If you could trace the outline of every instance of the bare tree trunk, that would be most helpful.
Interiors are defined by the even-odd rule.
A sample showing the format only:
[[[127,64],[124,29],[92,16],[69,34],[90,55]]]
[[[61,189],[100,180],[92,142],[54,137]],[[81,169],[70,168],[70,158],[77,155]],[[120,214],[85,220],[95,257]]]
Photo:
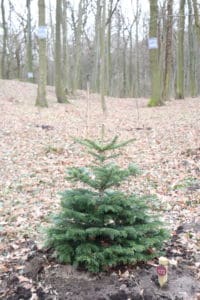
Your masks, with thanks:
[[[197,95],[196,82],[196,75],[195,62],[196,58],[194,40],[193,24],[192,15],[192,7],[191,0],[188,0],[188,13],[189,11],[188,18],[188,35],[189,53],[189,83],[190,95],[191,97],[195,97]]]
[[[163,101],[169,100],[170,98],[170,88],[172,69],[172,43],[173,23],[173,0],[168,0],[167,5],[167,15],[166,34],[166,43],[165,58],[164,77],[163,87],[162,96]]]
[[[26,58],[26,65],[27,77],[29,82],[33,82],[33,63],[32,46],[32,35],[31,18],[31,0],[27,0],[26,2],[27,10],[27,41]]]
[[[106,68],[107,72],[106,77],[106,94],[108,95],[110,94],[111,80],[111,32],[112,20],[112,16],[108,24],[107,37],[107,61]],[[109,4],[109,10],[108,14],[110,15],[112,11],[112,8],[113,0],[111,0]]]
[[[69,89],[68,82],[67,83],[68,79],[68,45],[67,36],[68,32],[67,25],[67,0],[63,0],[63,16],[62,20],[63,36],[63,77],[64,87],[68,89],[67,90]]]
[[[198,0],[192,0],[193,4],[194,15],[195,19],[195,24],[196,28],[199,41],[200,41],[200,15],[198,10],[197,1]]]
[[[122,25],[121,18],[121,14],[119,10],[117,13],[117,31],[116,36],[117,41],[116,42],[117,46],[116,53],[116,73],[116,77],[114,89],[115,95],[119,97],[121,93],[121,89],[122,85],[121,86],[122,81],[121,76],[122,67],[121,58],[121,29]]]
[[[57,0],[56,3],[56,33],[55,52],[55,86],[57,101],[59,103],[66,103],[67,101],[65,93],[63,78],[62,67],[61,45],[61,25],[62,13],[62,9],[61,4],[63,3],[59,0]]]
[[[180,0],[179,16],[178,33],[178,40],[177,59],[177,75],[176,94],[176,98],[179,99],[184,99],[184,39],[185,19],[185,0]]]
[[[106,0],[103,0],[102,3],[102,7],[101,11],[102,11],[101,23],[100,42],[100,84],[101,100],[101,104],[103,113],[105,114],[107,110],[106,106],[105,97],[105,27],[106,9]]]
[[[2,19],[3,35],[3,45],[1,61],[1,74],[2,78],[6,78],[6,66],[7,50],[7,35],[8,37],[7,30],[7,26],[5,16],[5,11],[4,0],[1,0],[1,7]]]
[[[151,98],[148,104],[150,106],[156,106],[161,105],[163,104],[160,93],[160,78],[159,63],[158,48],[153,48],[155,49],[150,49],[150,66],[151,86]],[[149,38],[157,38],[158,34],[157,31],[158,11],[158,7],[157,0],[150,0],[150,19],[149,34]]]
[[[123,64],[122,72],[122,76],[123,80],[122,85],[122,95],[121,93],[120,97],[126,97],[127,93],[127,70],[126,61],[127,45],[127,40],[125,34],[125,28],[123,31],[123,43],[122,60],[122,66]]]
[[[78,13],[78,24],[76,28],[75,29],[75,52],[74,71],[73,88],[73,92],[75,92],[79,87],[80,89],[80,84],[81,60],[81,42],[83,27],[82,20],[83,22],[83,4],[84,6],[83,0],[80,0],[79,4]]]
[[[46,38],[40,38],[39,36],[39,72],[38,87],[36,103],[36,106],[45,107],[47,107],[48,106],[46,98],[46,89],[47,71],[47,67],[46,48]],[[39,20],[39,28],[46,26],[45,19],[45,0],[38,0]]]
[[[107,55],[106,72],[106,92],[108,95],[111,94],[111,76],[112,72],[111,67],[112,69],[111,49],[111,39],[112,27],[112,23],[113,15],[117,8],[120,0],[116,0],[115,5],[112,4],[114,4],[113,0],[110,0],[108,3],[108,17],[106,22],[107,30],[107,45],[106,50],[107,48],[106,57]]]
[[[135,16],[136,22],[136,27],[135,38],[136,56],[136,77],[135,92],[135,96],[138,97],[139,97],[140,93],[140,75],[139,77],[140,69],[139,51],[139,20],[140,14],[139,5],[139,1],[137,0],[136,3],[136,18]]]
[[[94,63],[92,81],[92,87],[94,91],[99,92],[100,90],[100,40],[101,22],[101,10],[100,1],[102,0],[97,0],[97,6],[95,20],[95,31],[94,50]]]

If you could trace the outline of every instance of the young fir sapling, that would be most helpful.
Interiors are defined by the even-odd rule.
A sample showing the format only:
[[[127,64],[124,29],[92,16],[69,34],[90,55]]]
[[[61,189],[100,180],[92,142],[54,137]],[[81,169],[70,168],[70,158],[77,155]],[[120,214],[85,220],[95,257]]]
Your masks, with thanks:
[[[139,261],[145,261],[157,256],[159,250],[167,236],[166,232],[163,228],[162,223],[150,211],[147,203],[148,197],[134,194],[128,194],[119,190],[120,184],[130,176],[136,176],[139,172],[138,168],[134,165],[129,165],[127,169],[122,169],[112,161],[120,154],[115,154],[116,150],[126,146],[130,141],[119,143],[116,136],[111,142],[105,144],[86,139],[78,142],[87,147],[90,153],[95,159],[94,164],[88,167],[73,167],[68,170],[67,179],[73,182],[80,182],[84,184],[85,188],[78,188],[67,190],[62,193],[61,206],[60,211],[54,220],[54,224],[47,231],[47,242],[55,251],[60,261],[64,263],[72,264],[78,267],[83,267],[92,272],[96,272],[120,265],[133,264]]]

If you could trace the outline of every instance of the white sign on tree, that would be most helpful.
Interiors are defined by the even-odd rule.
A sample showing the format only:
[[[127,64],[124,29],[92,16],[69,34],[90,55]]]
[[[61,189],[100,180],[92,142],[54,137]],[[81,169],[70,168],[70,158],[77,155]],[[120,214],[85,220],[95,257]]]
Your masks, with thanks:
[[[47,26],[39,26],[38,28],[37,35],[39,39],[46,39],[47,37]]]
[[[3,29],[0,24],[0,36],[3,36],[4,34],[4,33]]]
[[[32,79],[34,77],[33,72],[28,72],[27,75],[28,79]]]
[[[158,49],[158,41],[157,37],[151,37],[150,39],[149,37],[148,44],[148,48],[151,49]]]

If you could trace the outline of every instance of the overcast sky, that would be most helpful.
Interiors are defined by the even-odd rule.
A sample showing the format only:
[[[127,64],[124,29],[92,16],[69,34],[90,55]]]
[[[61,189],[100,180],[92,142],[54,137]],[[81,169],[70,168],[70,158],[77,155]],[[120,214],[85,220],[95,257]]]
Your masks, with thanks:
[[[134,10],[136,7],[136,0],[122,0],[121,3],[123,10],[124,11],[126,16],[130,18],[133,16]],[[25,15],[26,11],[26,0],[11,0],[17,12],[18,12],[23,15]],[[32,1],[31,5],[33,18],[36,20],[37,19],[38,11],[37,7],[38,3],[38,0],[32,0]],[[149,0],[139,0],[139,2],[141,6],[143,12],[145,12],[149,11]],[[49,2],[50,2],[52,7],[55,7],[56,0],[46,0],[46,5],[48,10]],[[70,0],[70,2],[74,4],[74,6],[78,6],[79,0]],[[8,5],[9,1],[7,0],[5,2],[6,5]]]

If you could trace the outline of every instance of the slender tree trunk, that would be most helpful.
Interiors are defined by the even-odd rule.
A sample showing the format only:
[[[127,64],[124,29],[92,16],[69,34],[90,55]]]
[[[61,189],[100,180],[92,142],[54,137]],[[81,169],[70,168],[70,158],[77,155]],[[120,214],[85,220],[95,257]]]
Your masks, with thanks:
[[[97,6],[95,20],[95,31],[94,50],[94,64],[92,80],[92,87],[94,91],[99,92],[100,90],[100,40],[101,22],[101,8],[100,1],[102,0],[97,0]]]
[[[139,97],[140,93],[140,78],[139,74],[140,72],[140,68],[139,51],[139,1],[137,0],[136,3],[136,29],[135,36],[136,52],[136,77],[135,92],[135,96],[138,97]]]
[[[79,87],[80,89],[80,82],[81,64],[81,51],[82,53],[81,47],[81,43],[83,26],[82,22],[83,16],[83,0],[80,0],[79,4],[78,13],[78,24],[76,29],[75,30],[75,54],[74,71],[73,88],[73,92],[75,92]]]
[[[133,26],[131,26],[129,34],[129,41],[130,41],[129,43],[130,47],[129,52],[129,56],[128,73],[128,93],[130,97],[133,97],[134,92],[134,88],[133,83],[134,85],[133,78],[134,78],[133,73],[133,44],[132,27]]]
[[[166,43],[165,58],[164,77],[163,87],[162,96],[163,101],[169,100],[170,98],[170,89],[172,70],[172,43],[173,23],[173,0],[168,0],[167,5],[167,15],[166,34]]]
[[[26,68],[28,80],[29,82],[33,82],[33,63],[32,46],[32,35],[31,18],[31,0],[27,0],[26,2],[27,10],[27,41],[26,58]]]
[[[198,10],[197,0],[192,0],[193,4],[194,15],[195,19],[195,24],[197,32],[197,35],[200,42],[200,14]]]
[[[100,42],[100,84],[101,100],[101,104],[103,113],[105,114],[107,110],[106,106],[105,97],[105,27],[106,9],[106,0],[103,0],[102,3],[102,14],[101,23]]]
[[[119,97],[121,93],[122,81],[121,75],[122,67],[123,66],[121,63],[121,26],[122,28],[121,15],[119,11],[118,10],[117,17],[117,38],[116,45],[117,43],[116,56],[116,77],[114,89],[115,93],[116,96]]]
[[[8,35],[7,31],[7,27],[5,13],[5,9],[4,0],[1,0],[1,7],[2,19],[3,35],[3,45],[1,61],[1,74],[2,78],[6,78],[6,66],[7,52],[6,47],[7,49],[7,39]]]
[[[127,89],[127,72],[126,61],[127,45],[127,41],[125,35],[125,31],[123,31],[123,44],[122,61],[123,68],[122,71],[123,76],[122,79],[123,77],[122,88],[122,94],[119,96],[123,97],[126,97]]]
[[[154,49],[150,49],[150,66],[151,86],[151,98],[148,104],[150,106],[155,106],[162,105],[163,103],[160,93],[160,81],[159,60],[159,53],[158,48]],[[158,34],[157,32],[158,12],[158,7],[157,0],[150,0],[150,19],[149,34],[149,38],[157,38]]]
[[[63,0],[63,16],[62,20],[63,36],[63,75],[64,87],[68,89],[67,90],[69,89],[68,82],[68,45],[67,36],[68,32],[67,23],[67,0]]]
[[[111,24],[112,20],[111,19],[108,25],[107,36],[107,62],[106,67],[107,71],[106,86],[106,94],[109,95],[110,95],[111,79]]]
[[[178,35],[178,40],[177,59],[177,75],[176,94],[176,98],[179,99],[184,99],[184,39],[185,19],[185,0],[180,0],[179,16]]]
[[[57,101],[59,103],[66,103],[67,101],[64,86],[62,69],[62,65],[61,46],[61,30],[62,10],[62,5],[61,7],[62,2],[59,0],[57,0],[56,3],[56,33],[55,52],[55,86]]]
[[[49,10],[49,14],[50,30],[48,48],[48,73],[47,80],[49,84],[53,86],[55,83],[55,26],[52,14],[53,14],[53,12],[51,0],[48,1]]]
[[[196,78],[195,61],[196,56],[195,52],[194,37],[193,27],[192,12],[192,7],[191,0],[188,0],[188,35],[189,53],[189,83],[190,95],[191,97],[195,97],[197,95],[196,84]]]
[[[36,106],[45,107],[47,107],[48,106],[46,98],[46,91],[47,71],[47,67],[46,48],[46,38],[42,38],[44,39],[39,38],[39,72],[38,87],[36,103]],[[45,0],[38,0],[39,20],[39,27],[44,26],[46,26],[45,19]]]

